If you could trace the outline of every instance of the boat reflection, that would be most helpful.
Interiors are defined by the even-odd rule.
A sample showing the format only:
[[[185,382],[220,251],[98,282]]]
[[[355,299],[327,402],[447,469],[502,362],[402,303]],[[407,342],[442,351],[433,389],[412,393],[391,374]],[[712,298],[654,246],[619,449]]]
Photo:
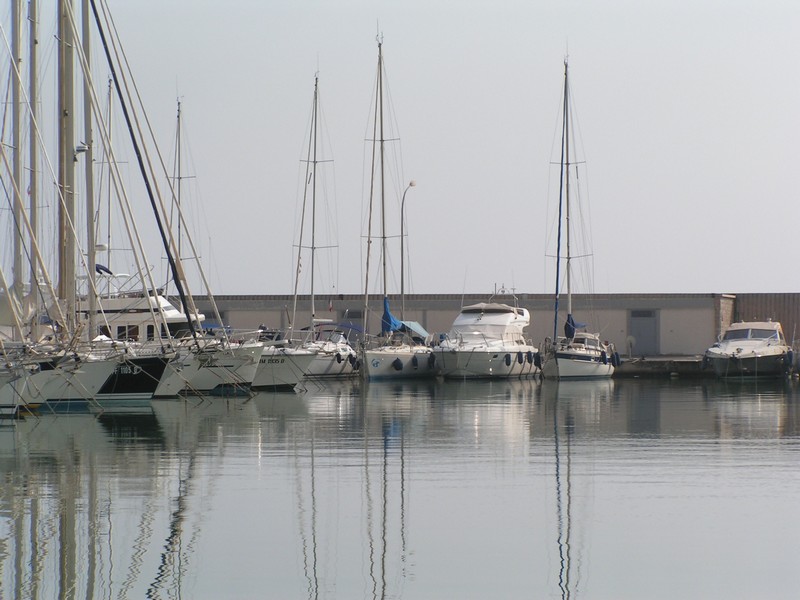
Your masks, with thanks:
[[[219,540],[239,539],[254,530],[252,545],[268,540],[269,561],[256,554],[265,571],[249,575],[245,555],[226,563],[226,576],[262,581],[296,567],[281,595],[316,597],[331,595],[353,581],[364,582],[367,597],[402,597],[406,586],[430,574],[429,560],[440,560],[425,543],[443,543],[430,526],[441,522],[441,494],[468,502],[479,495],[491,506],[495,482],[506,493],[525,488],[527,502],[540,493],[549,516],[537,528],[551,556],[551,593],[566,598],[587,592],[592,516],[603,490],[594,488],[600,472],[630,473],[629,457],[647,462],[643,448],[696,470],[701,461],[729,459],[742,440],[756,440],[760,449],[783,448],[782,438],[800,437],[797,382],[754,383],[613,380],[540,382],[533,380],[364,382],[351,380],[310,387],[303,393],[264,392],[248,397],[153,400],[148,415],[45,415],[0,423],[0,598],[91,598],[198,597],[196,583],[208,581],[202,565],[225,558]],[[454,514],[468,509],[448,504]]]
[[[552,441],[552,451],[556,517],[555,519],[558,572],[557,578],[559,595],[563,600],[578,595],[582,581],[580,566],[583,562],[589,533],[586,526],[591,508],[586,505],[592,497],[591,478],[585,477],[586,459],[594,454],[591,448],[595,441],[603,419],[614,400],[614,382],[610,379],[589,380],[544,380],[541,386],[541,414],[535,425],[538,433],[543,436],[549,427]],[[573,447],[576,443],[579,447],[580,458],[575,473],[573,463]],[[577,484],[582,488],[577,494],[572,490]]]

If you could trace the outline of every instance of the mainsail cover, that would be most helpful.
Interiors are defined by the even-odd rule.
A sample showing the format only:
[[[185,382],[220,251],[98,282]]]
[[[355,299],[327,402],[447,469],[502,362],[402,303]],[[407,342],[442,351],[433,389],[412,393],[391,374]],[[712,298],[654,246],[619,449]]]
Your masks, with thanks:
[[[572,314],[568,314],[564,327],[565,336],[568,340],[574,338],[576,331],[581,328],[585,328],[587,324],[578,322],[575,321]]]
[[[393,316],[390,310],[389,301],[388,297],[384,297],[384,309],[381,324],[381,334],[384,335],[401,329],[403,323]]]

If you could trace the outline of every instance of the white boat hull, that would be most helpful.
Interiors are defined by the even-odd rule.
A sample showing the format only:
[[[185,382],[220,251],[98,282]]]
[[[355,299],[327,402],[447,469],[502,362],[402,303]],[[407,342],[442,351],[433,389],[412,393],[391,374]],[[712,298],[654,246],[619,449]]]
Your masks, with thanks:
[[[303,349],[314,351],[316,354],[309,367],[306,376],[310,378],[347,378],[355,375],[359,366],[357,354],[349,344],[343,343],[323,342],[325,343],[314,343],[303,346]]]
[[[449,379],[513,378],[533,376],[539,374],[539,369],[535,365],[536,348],[532,346],[490,349],[485,346],[481,348],[446,348],[442,347],[434,349],[438,370],[443,377]]]
[[[21,370],[17,377],[0,388],[0,405],[8,406],[14,403],[21,408],[54,412],[66,412],[88,410],[101,412],[132,403],[149,402],[165,370],[168,358],[156,356],[141,357],[131,356],[119,356],[110,358],[75,361],[63,361],[58,364],[42,362],[36,372]]]
[[[382,379],[408,379],[429,378],[437,376],[436,358],[431,349],[425,346],[399,345],[401,346],[385,346],[365,351],[363,365],[366,377],[371,380]]]
[[[600,356],[572,353],[564,353],[560,351],[556,353],[551,352],[546,355],[542,367],[542,374],[544,378],[557,380],[572,379],[610,378],[614,372],[614,366],[608,361],[604,362]]]
[[[285,390],[291,390],[303,379],[316,355],[314,352],[273,346],[268,346],[263,349],[252,387],[258,389]]]
[[[119,363],[115,361],[103,360],[68,364],[34,372],[21,371],[16,377],[6,383],[0,390],[0,404],[4,406],[16,406],[32,410],[37,409],[49,401],[80,402],[85,405],[88,400],[94,398],[112,374]]]
[[[246,344],[238,347],[198,352],[192,351],[183,357],[171,362],[164,377],[156,390],[155,397],[170,397],[182,394],[195,394],[212,393],[219,390],[232,389],[249,389],[255,378],[263,348],[263,344]]]

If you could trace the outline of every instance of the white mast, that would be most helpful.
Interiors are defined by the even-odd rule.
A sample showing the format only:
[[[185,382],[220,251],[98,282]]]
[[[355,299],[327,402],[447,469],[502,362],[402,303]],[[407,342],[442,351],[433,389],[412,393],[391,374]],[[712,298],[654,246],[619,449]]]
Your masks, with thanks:
[[[76,278],[75,255],[75,241],[71,228],[75,218],[74,189],[75,178],[74,169],[75,146],[74,139],[74,117],[73,113],[74,97],[74,38],[71,25],[73,7],[72,0],[58,0],[58,49],[59,79],[58,92],[59,166],[58,181],[62,198],[59,207],[58,231],[59,263],[58,296],[64,301],[65,308],[64,313],[67,322],[63,324],[69,333],[74,330],[76,302],[75,284]]]
[[[96,294],[96,250],[94,213],[93,142],[91,92],[89,78],[84,76],[84,142],[85,154],[84,158],[85,174],[85,201],[87,240],[86,242],[87,264],[86,274],[87,278],[88,322],[88,338],[90,342],[97,335],[96,326],[97,301]],[[90,58],[90,17],[89,0],[82,0],[82,36],[83,52],[88,70]]]
[[[34,124],[39,122],[38,89],[37,73],[38,69],[38,0],[29,0],[29,100],[30,120]],[[30,163],[29,200],[29,219],[32,232],[34,237],[38,235],[38,168],[39,161],[38,150],[37,127],[32,125],[29,129],[29,159]],[[30,251],[30,294],[38,304],[38,264],[36,252]],[[31,337],[36,338],[34,330]]]
[[[21,45],[21,0],[13,0],[12,5],[11,75],[12,95],[12,177],[14,181],[13,220],[15,231],[13,247],[13,293],[8,289],[9,295],[14,297],[12,302],[21,302],[24,294],[23,285],[24,280],[23,273],[23,244],[21,223],[22,215],[22,200],[20,190],[22,186],[21,175],[22,156],[21,139],[20,112],[21,108],[20,99],[21,93],[20,89]]]
[[[380,136],[379,140],[380,160],[380,186],[381,210],[382,228],[381,232],[382,244],[382,260],[383,294],[385,298],[388,294],[387,273],[387,246],[386,223],[385,190],[384,165],[385,148],[383,102],[383,75],[382,52],[382,41],[379,41],[378,74],[378,79],[377,98],[379,113],[379,132]]]

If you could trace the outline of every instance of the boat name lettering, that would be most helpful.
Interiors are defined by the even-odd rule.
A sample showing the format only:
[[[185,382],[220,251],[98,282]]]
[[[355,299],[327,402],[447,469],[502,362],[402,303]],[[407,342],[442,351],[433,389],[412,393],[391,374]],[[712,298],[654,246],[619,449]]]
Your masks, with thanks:
[[[259,362],[262,364],[281,364],[285,362],[285,358],[261,358]]]

